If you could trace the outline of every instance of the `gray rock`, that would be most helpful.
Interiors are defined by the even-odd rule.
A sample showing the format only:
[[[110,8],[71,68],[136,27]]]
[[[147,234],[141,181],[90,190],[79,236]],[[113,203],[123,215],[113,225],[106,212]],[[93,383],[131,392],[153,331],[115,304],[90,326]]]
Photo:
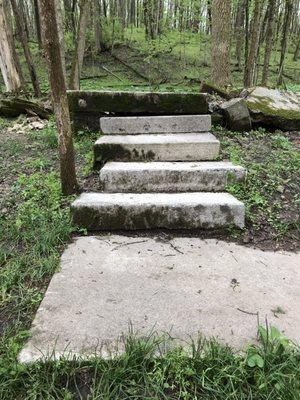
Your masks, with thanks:
[[[300,130],[300,93],[294,93],[286,91],[280,91],[276,89],[269,89],[262,87],[257,87],[252,90],[250,90],[246,100],[247,105],[250,111],[252,120],[255,124],[267,127],[280,129],[284,131],[296,130]]]
[[[235,98],[233,99],[221,104],[221,108],[225,114],[226,122],[228,129],[239,132],[250,131],[252,127],[250,115],[248,108],[244,100],[240,98]]]

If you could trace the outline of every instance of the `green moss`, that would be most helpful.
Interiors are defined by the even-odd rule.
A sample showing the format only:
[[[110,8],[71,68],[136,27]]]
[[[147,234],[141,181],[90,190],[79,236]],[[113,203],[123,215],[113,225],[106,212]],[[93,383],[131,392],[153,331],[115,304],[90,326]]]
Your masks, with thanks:
[[[247,101],[247,105],[251,111],[256,112],[260,112],[268,116],[275,116],[279,118],[287,119],[292,120],[300,120],[300,108],[298,112],[298,110],[291,110],[279,109],[272,107],[272,101],[268,98],[261,96],[257,96],[253,97],[257,100],[255,103],[251,101]]]

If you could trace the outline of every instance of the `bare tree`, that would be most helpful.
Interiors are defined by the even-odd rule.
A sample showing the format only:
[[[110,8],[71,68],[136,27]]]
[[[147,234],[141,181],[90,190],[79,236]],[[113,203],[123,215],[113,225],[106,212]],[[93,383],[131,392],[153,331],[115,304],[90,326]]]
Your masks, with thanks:
[[[275,19],[277,7],[277,0],[269,0],[268,9],[268,18],[266,36],[266,45],[265,49],[263,69],[262,78],[262,83],[260,83],[264,86],[267,86],[268,82],[269,72],[269,67],[272,49],[273,49],[273,43],[275,28],[275,24],[276,20]]]
[[[13,46],[10,35],[5,13],[4,8],[3,0],[0,0],[0,67],[3,78],[5,85],[7,91],[11,91],[13,92],[19,90],[21,87],[21,78],[18,72],[14,57],[13,50]]]
[[[252,86],[254,79],[256,62],[258,50],[260,36],[261,24],[262,8],[263,2],[262,0],[255,0],[254,5],[253,17],[251,23],[251,37],[249,51],[248,56],[245,63],[244,80],[244,85],[246,88]]]
[[[39,0],[41,18],[42,24],[45,53],[48,65],[52,98],[55,113],[58,135],[60,162],[60,170],[62,189],[63,195],[69,195],[75,193],[78,187],[76,177],[74,155],[74,151],[70,118],[66,88],[66,84],[61,57],[61,52],[59,46],[59,35],[56,17],[56,11],[55,0]]]
[[[213,0],[211,9],[212,13],[212,62],[211,60],[212,68],[212,81],[219,86],[224,87],[230,83],[230,47],[231,25],[231,0]]]
[[[28,44],[23,16],[20,9],[17,5],[16,0],[11,0],[12,9],[14,14],[19,37],[22,45],[26,61],[30,75],[34,91],[36,97],[41,97],[41,92],[40,87],[38,79],[32,58],[31,52]]]
[[[290,29],[293,10],[293,0],[286,0],[285,3],[285,11],[283,29],[281,43],[281,53],[279,67],[278,81],[277,82],[280,86],[283,82],[283,73],[285,57],[288,43],[289,28]]]
[[[80,9],[80,14],[79,18],[77,34],[77,38],[75,48],[74,59],[73,57],[72,67],[70,79],[70,89],[79,90],[80,86],[80,76],[82,68],[84,55],[85,45],[85,36],[89,10],[89,0],[81,0],[79,5]]]

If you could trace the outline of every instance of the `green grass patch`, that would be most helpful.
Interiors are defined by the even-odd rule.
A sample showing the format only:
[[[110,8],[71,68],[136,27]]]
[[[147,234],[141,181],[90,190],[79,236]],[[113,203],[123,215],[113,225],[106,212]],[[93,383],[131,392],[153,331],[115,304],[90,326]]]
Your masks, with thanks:
[[[249,133],[226,132],[219,132],[224,158],[228,158],[235,164],[243,165],[247,170],[247,177],[246,182],[229,185],[227,190],[245,203],[247,223],[255,235],[263,230],[268,232],[267,239],[284,242],[288,237],[292,240],[299,238],[299,216],[298,209],[299,205],[300,165],[300,155],[298,150],[294,145],[288,134],[284,135],[281,131],[273,133],[260,129]]]

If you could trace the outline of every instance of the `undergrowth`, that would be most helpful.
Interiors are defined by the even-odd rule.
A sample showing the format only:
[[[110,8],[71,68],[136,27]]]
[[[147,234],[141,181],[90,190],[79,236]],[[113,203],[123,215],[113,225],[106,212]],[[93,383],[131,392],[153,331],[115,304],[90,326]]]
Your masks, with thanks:
[[[57,158],[57,144],[54,125],[52,120],[43,131],[28,133],[28,143],[20,146],[17,138],[8,139],[1,150],[3,162],[0,167],[3,175],[13,172],[12,182],[4,202],[0,220],[0,316],[1,328],[0,351],[0,400],[27,399],[247,399],[273,399],[294,400],[299,398],[300,362],[299,349],[285,338],[274,328],[269,332],[260,327],[262,342],[259,346],[249,346],[244,353],[238,353],[213,341],[200,341],[186,350],[177,346],[166,353],[157,353],[157,348],[161,347],[163,339],[155,336],[141,339],[129,335],[125,341],[125,354],[110,361],[98,357],[88,362],[80,360],[37,363],[33,365],[22,365],[18,363],[17,356],[28,337],[31,322],[51,277],[58,267],[60,254],[74,230],[69,218],[69,204],[72,199],[61,197]],[[247,204],[247,217],[254,225],[259,223],[259,216],[264,213],[268,221],[276,227],[278,234],[285,235],[288,228],[277,216],[280,205],[271,200],[282,184],[285,188],[296,184],[291,178],[299,169],[299,161],[288,138],[279,133],[268,138],[265,132],[259,131],[243,137],[232,133],[220,133],[226,154],[235,162],[241,162],[248,168],[248,178],[246,186],[235,185],[230,190]],[[91,163],[91,138],[82,134],[75,141],[80,166],[79,176],[87,174]],[[272,144],[274,154],[259,147],[263,139]],[[256,150],[258,154],[256,161],[250,160]],[[237,138],[250,147],[242,148]]]

